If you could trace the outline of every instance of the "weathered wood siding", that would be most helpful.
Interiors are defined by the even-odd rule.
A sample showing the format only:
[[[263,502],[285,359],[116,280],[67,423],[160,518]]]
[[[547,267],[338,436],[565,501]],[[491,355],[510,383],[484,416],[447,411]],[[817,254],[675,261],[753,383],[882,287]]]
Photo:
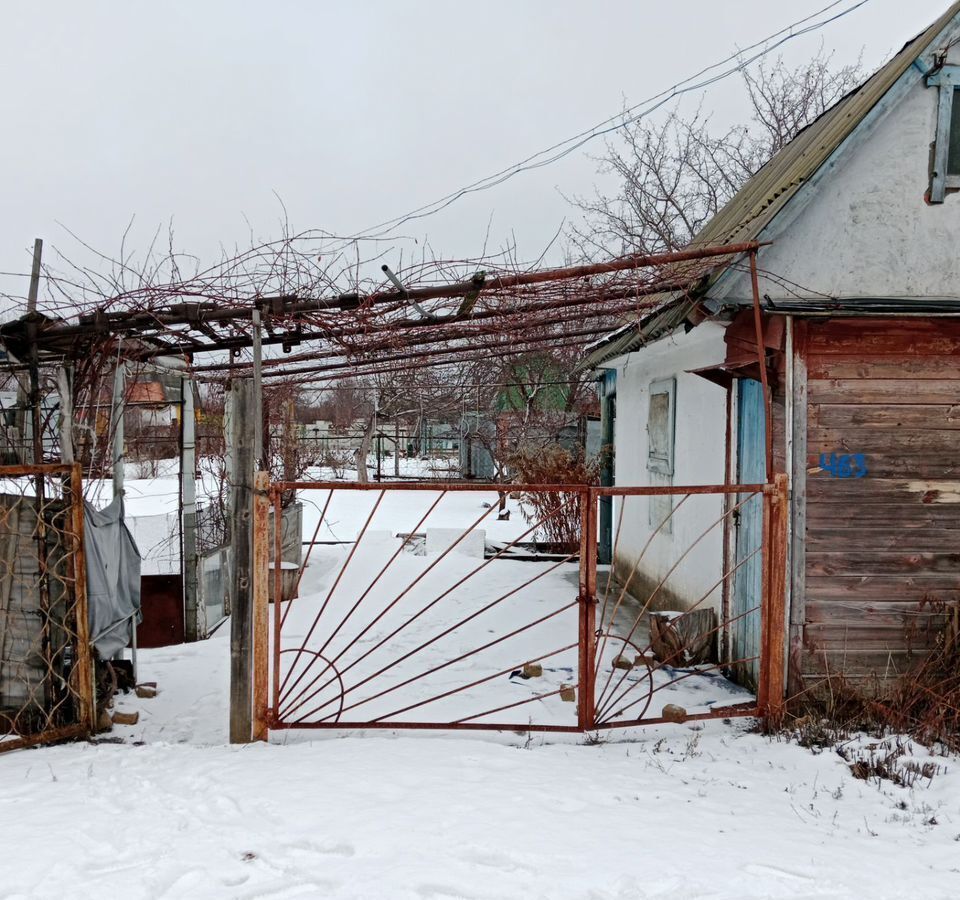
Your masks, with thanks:
[[[946,319],[838,319],[805,323],[808,402],[805,551],[803,602],[803,645],[799,665],[806,681],[842,671],[851,676],[902,671],[916,654],[926,651],[943,621],[943,605],[960,601],[960,322]],[[837,454],[837,477],[821,468],[821,454]],[[848,473],[840,456],[863,453],[864,476],[854,460]]]

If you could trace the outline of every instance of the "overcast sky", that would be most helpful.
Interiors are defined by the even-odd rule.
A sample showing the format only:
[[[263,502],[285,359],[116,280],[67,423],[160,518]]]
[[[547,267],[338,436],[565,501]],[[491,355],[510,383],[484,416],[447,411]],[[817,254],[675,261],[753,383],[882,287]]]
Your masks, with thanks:
[[[177,3],[51,1],[5,5],[0,38],[4,139],[0,145],[0,270],[26,272],[34,236],[72,256],[81,253],[62,225],[97,247],[115,253],[131,215],[137,217],[131,240],[142,247],[158,225],[173,219],[178,247],[210,258],[221,244],[247,244],[249,220],[258,238],[277,237],[281,196],[294,226],[352,233],[430,201],[614,115],[626,102],[637,102],[826,5],[829,0],[689,0],[667,3],[614,0],[536,0],[325,2],[204,0]],[[446,257],[479,255],[489,226],[493,247],[515,235],[521,256],[535,257],[572,211],[562,196],[589,193],[596,181],[597,142],[560,162],[459,202],[441,214],[404,227],[400,234],[428,239]],[[813,36],[802,37],[782,50],[792,63],[815,52],[821,40],[841,64],[862,55],[868,69],[881,62],[947,8],[946,0],[871,0],[864,7]],[[737,84],[732,81],[709,90],[703,105],[727,121],[745,114]],[[25,293],[25,278],[0,282],[10,292]]]

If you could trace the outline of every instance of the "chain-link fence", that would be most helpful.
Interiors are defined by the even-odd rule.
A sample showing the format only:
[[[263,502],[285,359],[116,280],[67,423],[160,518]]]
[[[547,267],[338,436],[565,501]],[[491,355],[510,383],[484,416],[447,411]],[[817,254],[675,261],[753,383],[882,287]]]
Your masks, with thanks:
[[[0,751],[90,733],[94,724],[94,692],[91,649],[89,642],[83,528],[82,482],[79,466],[42,465],[0,467]]]

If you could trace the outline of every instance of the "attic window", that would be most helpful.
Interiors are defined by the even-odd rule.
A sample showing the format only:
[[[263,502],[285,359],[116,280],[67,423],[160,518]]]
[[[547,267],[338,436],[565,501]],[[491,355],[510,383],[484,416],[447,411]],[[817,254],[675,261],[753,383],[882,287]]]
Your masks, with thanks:
[[[958,88],[953,88],[953,101],[951,105],[951,112],[949,128],[949,141],[947,159],[947,176],[960,176],[960,105],[957,101],[957,94]]]
[[[927,87],[938,87],[936,129],[930,187],[930,203],[943,203],[948,190],[960,190],[960,102],[955,102],[960,84],[960,66],[943,65],[926,77]]]

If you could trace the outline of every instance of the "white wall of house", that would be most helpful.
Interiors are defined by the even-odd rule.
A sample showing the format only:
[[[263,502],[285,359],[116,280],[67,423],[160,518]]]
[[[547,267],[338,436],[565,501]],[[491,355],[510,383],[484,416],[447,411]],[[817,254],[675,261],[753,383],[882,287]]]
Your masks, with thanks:
[[[687,334],[681,330],[648,346],[641,352],[614,359],[605,367],[617,369],[617,408],[615,428],[615,482],[619,486],[722,484],[725,476],[726,392],[721,387],[687,371],[721,363],[725,357],[724,326],[708,321]],[[616,547],[614,565],[617,575],[626,579],[637,565],[630,592],[644,603],[651,584],[655,586],[709,525],[722,516],[722,500],[717,496],[691,496],[678,507],[670,520],[671,527],[656,534],[639,560],[655,528],[650,523],[648,497],[616,498],[613,513]],[[723,557],[722,528],[718,526],[699,542],[669,577],[652,608],[669,609],[696,604],[721,577]],[[648,422],[651,383],[675,377],[676,381],[675,406],[674,472],[671,478],[648,470]],[[719,588],[700,605],[720,607]]]
[[[785,286],[761,275],[761,292],[776,301],[823,294],[840,298],[960,298],[960,255],[956,250],[956,237],[960,230],[960,193],[948,193],[944,204],[929,205],[924,198],[929,186],[931,146],[935,139],[938,88],[925,86],[922,74],[914,66],[837,151],[829,167],[822,168],[773,221],[760,237],[774,242],[760,251],[759,266],[794,283]],[[710,296],[750,300],[749,277],[741,274],[723,279]],[[960,45],[950,49],[948,62],[960,65]]]

